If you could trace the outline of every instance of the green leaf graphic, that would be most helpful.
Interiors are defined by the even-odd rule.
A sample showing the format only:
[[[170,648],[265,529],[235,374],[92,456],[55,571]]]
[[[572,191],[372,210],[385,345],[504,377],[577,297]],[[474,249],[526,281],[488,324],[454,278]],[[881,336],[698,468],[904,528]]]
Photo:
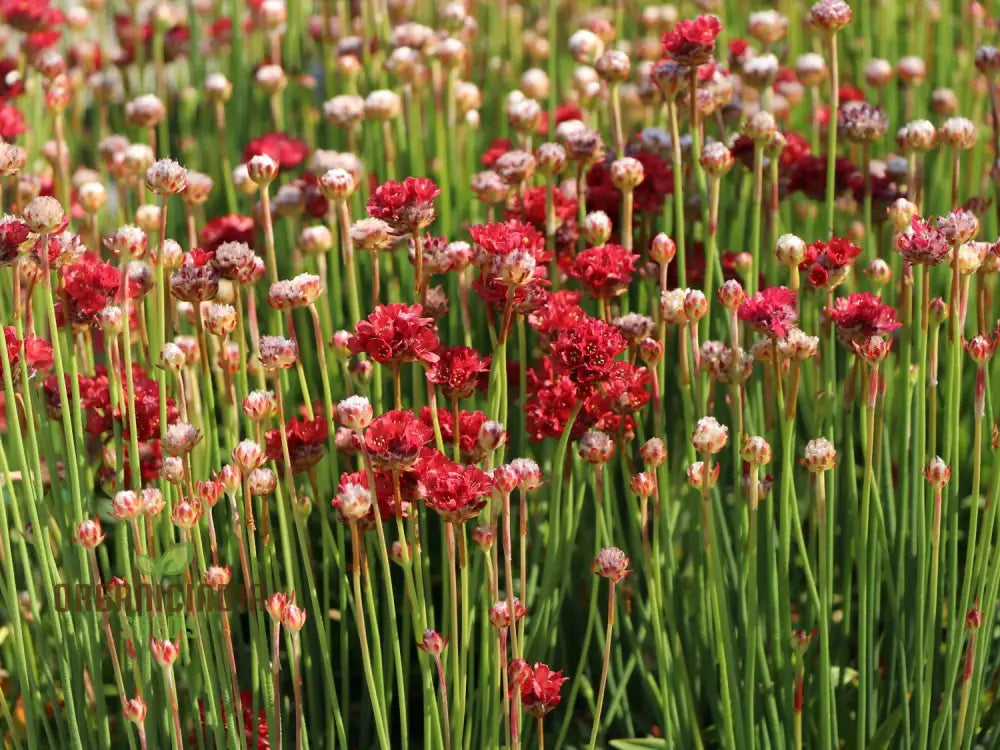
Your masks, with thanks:
[[[156,566],[153,560],[149,556],[143,555],[136,555],[135,562],[136,567],[141,574],[151,576],[156,575]]]
[[[182,574],[192,559],[193,552],[191,543],[187,542],[182,542],[174,545],[166,549],[162,554],[157,562],[157,570],[161,578],[169,576],[178,575]]]

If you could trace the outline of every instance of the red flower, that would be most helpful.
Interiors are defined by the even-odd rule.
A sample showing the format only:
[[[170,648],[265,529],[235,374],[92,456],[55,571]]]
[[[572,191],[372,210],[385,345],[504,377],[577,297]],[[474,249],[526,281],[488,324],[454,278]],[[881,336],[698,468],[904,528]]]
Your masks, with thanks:
[[[794,291],[785,287],[768,287],[758,292],[753,297],[746,300],[738,309],[738,317],[762,335],[779,338],[784,336],[798,319],[797,296]]]
[[[28,35],[25,41],[24,46],[27,57],[30,59],[36,58],[39,53],[58,44],[62,36],[62,32],[55,28],[49,28],[44,30],[33,32]]]
[[[513,145],[509,139],[500,138],[498,139],[493,139],[481,158],[482,165],[488,168],[492,168],[498,158],[511,149]]]
[[[381,468],[390,469],[402,469],[413,465],[417,460],[420,450],[433,439],[433,431],[415,417],[411,411],[393,410],[379,416],[369,425],[364,434],[365,444],[373,464]]]
[[[108,373],[105,367],[99,365],[94,376],[78,376],[82,405],[85,411],[87,432],[92,436],[104,440],[110,439],[114,433],[114,423],[119,424],[124,437],[130,436],[129,419],[124,419],[120,410],[112,408]],[[159,391],[157,382],[147,377],[146,372],[138,365],[133,365],[133,383],[135,392],[131,402],[135,409],[137,437],[140,443],[150,441],[159,436],[160,428]],[[55,375],[50,375],[43,383],[44,396],[51,413],[58,413],[59,404],[58,385]],[[175,423],[179,414],[174,399],[167,396],[167,424]],[[122,393],[126,392],[127,386],[124,372],[120,371],[116,376]]]
[[[433,384],[440,386],[445,397],[450,400],[454,398],[469,398],[477,387],[481,385],[490,368],[490,357],[483,357],[475,348],[456,346],[440,349],[438,361],[427,370],[427,379]]]
[[[0,12],[8,24],[17,30],[27,33],[43,30],[65,22],[65,16],[59,9],[51,7],[47,2],[32,0],[4,0],[0,6]]]
[[[477,463],[485,458],[487,451],[479,444],[479,435],[481,427],[488,419],[482,411],[469,411],[461,410],[458,419],[460,460],[467,463]],[[454,421],[452,413],[448,410],[439,408],[437,412],[438,422],[442,435],[443,443],[447,446],[454,446]],[[420,422],[433,431],[433,419],[430,407],[422,407],[420,411]]]
[[[229,214],[211,219],[205,225],[199,234],[199,239],[202,249],[209,252],[216,250],[223,242],[242,242],[252,247],[254,242],[254,222],[251,217],[238,214]]]
[[[519,196],[514,197],[505,213],[505,219],[526,221],[543,233],[545,229],[546,195],[544,186],[526,187],[523,197]],[[578,203],[576,199],[568,196],[557,186],[553,191],[553,205],[558,226],[577,217]]]
[[[823,309],[824,315],[836,325],[838,336],[842,342],[849,346],[854,342],[863,342],[873,336],[887,336],[902,325],[897,319],[897,313],[894,307],[882,303],[881,297],[867,293],[854,293],[847,296],[835,299],[833,306],[828,306]]]
[[[4,102],[0,104],[0,136],[6,141],[11,142],[19,135],[27,131],[27,127],[24,117],[18,108],[11,104]]]
[[[432,318],[421,317],[422,305],[407,305],[400,302],[377,306],[366,319],[358,322],[347,346],[353,354],[366,353],[377,362],[395,367],[404,362],[422,361],[429,364],[435,364],[439,358],[435,351],[440,344]]]
[[[547,665],[540,663],[529,666],[521,660],[517,660],[511,664],[511,696],[516,689],[520,691],[521,701],[526,711],[536,718],[543,717],[559,705],[561,699],[560,692],[562,686],[569,678],[563,676],[562,671],[553,671]]]
[[[640,256],[631,253],[622,246],[610,243],[600,247],[589,248],[578,254],[569,273],[570,276],[582,282],[592,297],[604,300],[618,296],[624,293],[632,279],[635,268],[635,262]]]
[[[861,252],[861,248],[846,238],[838,237],[832,237],[829,242],[817,241],[808,245],[804,260],[799,266],[799,271],[808,271],[809,282],[818,288],[831,288],[842,282],[846,276],[851,263]]]
[[[328,437],[328,426],[324,416],[316,416],[313,420],[292,418],[286,425],[286,433],[289,453],[293,474],[303,473],[316,464],[322,457],[323,449]],[[277,462],[279,466],[283,465],[283,451],[281,443],[280,429],[276,428],[266,432],[268,458]]]
[[[619,361],[614,364],[608,375],[607,379],[602,385],[603,397],[607,401],[609,410],[621,414],[630,414],[644,406],[650,399],[649,387],[653,378],[646,367],[637,367],[627,362]]]
[[[462,523],[478,515],[487,502],[486,498],[492,490],[493,484],[491,477],[475,466],[463,466],[448,459],[443,455],[438,453],[422,464],[418,486],[427,506],[439,513],[446,522],[455,523]]]
[[[718,18],[711,15],[700,15],[693,20],[689,19],[681,21],[671,30],[665,33],[661,42],[664,53],[679,63],[692,67],[707,62],[711,57],[715,49],[716,39],[722,28]]]
[[[435,215],[433,200],[440,194],[440,190],[431,179],[424,178],[408,177],[401,183],[390,180],[377,187],[372,194],[367,204],[367,210],[370,216],[384,220],[399,233],[413,233],[428,226],[434,221]]]
[[[255,155],[266,155],[270,157],[278,164],[281,169],[291,169],[296,167],[304,161],[309,151],[308,145],[300,140],[281,132],[270,132],[251,140],[244,150],[243,155],[244,162],[248,162]]]
[[[566,375],[555,376],[552,380],[538,381],[538,373],[531,370],[528,374],[530,396],[524,406],[527,431],[530,439],[535,442],[548,438],[557,438],[561,436],[578,401],[582,399],[581,389]],[[573,424],[572,437],[582,435],[593,423],[592,418],[587,418],[582,411]],[[549,362],[543,360],[543,367]],[[589,391],[583,390],[584,395]]]
[[[559,332],[551,346],[551,355],[553,364],[558,372],[567,374],[576,384],[589,384],[606,378],[614,365],[616,357],[627,349],[627,341],[618,329],[595,318],[586,318],[570,328]]]
[[[248,747],[252,750],[270,750],[269,733],[266,710],[265,708],[260,708],[255,719],[253,712],[254,698],[253,693],[247,690],[240,690],[240,706],[242,710],[242,730]],[[204,736],[208,736],[209,732],[205,723],[205,715],[203,702],[199,700],[198,707],[201,723],[201,731]],[[220,708],[223,727],[226,726],[227,718],[226,713],[227,707],[224,702],[220,700]],[[192,747],[196,745],[196,739],[193,732],[187,740],[187,746]],[[256,735],[256,745],[251,747],[253,740]]]
[[[121,279],[119,270],[110,264],[99,260],[93,253],[87,253],[81,259],[64,269],[62,276],[62,296],[65,303],[63,310],[73,324],[83,324],[91,322],[96,314],[109,304],[119,290]]]
[[[528,316],[528,322],[544,339],[562,329],[569,328],[582,320],[587,315],[580,305],[582,291],[562,290],[547,294],[545,302],[540,308]]]
[[[821,200],[825,197],[826,185],[827,161],[826,155],[813,155],[809,154],[803,156],[790,168],[788,192],[800,191],[814,200]],[[835,163],[835,190],[838,194],[846,188],[850,177],[855,172],[855,167],[847,158],[837,157]]]
[[[944,234],[938,229],[919,217],[915,215],[911,221],[911,226],[909,230],[896,236],[895,243],[896,249],[907,263],[913,264],[936,265],[947,259],[950,253],[950,245]]]
[[[0,99],[5,100],[14,98],[24,93],[24,82],[22,77],[18,75],[11,76],[10,74],[19,70],[18,61],[12,57],[0,59]]]
[[[367,531],[375,528],[375,505],[378,505],[379,517],[382,523],[390,521],[400,512],[401,517],[408,517],[410,508],[417,497],[417,482],[415,473],[411,471],[401,471],[399,475],[401,506],[396,503],[392,472],[380,469],[373,469],[376,489],[371,509],[365,518],[360,523],[361,531]],[[367,471],[341,474],[338,486],[338,494],[343,491],[348,484],[355,484],[370,489]],[[332,506],[339,511],[341,503],[339,497],[333,497]]]
[[[17,337],[16,329],[12,326],[8,326],[3,329],[4,337],[13,377],[16,377],[17,369],[23,352],[25,356],[25,362],[29,371],[29,375],[39,370],[49,370],[54,364],[52,347],[48,342],[30,333],[22,340]],[[4,382],[0,371],[0,383]]]
[[[30,233],[27,226],[21,220],[6,215],[0,221],[0,266],[8,265],[16,261],[22,245],[27,241]]]

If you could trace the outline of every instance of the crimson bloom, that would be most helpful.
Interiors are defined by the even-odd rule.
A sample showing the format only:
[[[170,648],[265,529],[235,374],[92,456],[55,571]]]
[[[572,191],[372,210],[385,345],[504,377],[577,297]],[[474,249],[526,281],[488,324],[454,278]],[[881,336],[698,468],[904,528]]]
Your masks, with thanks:
[[[946,260],[950,253],[950,245],[945,235],[939,229],[920,217],[914,216],[911,220],[910,229],[897,235],[895,239],[895,247],[905,261],[911,264],[936,265]]]
[[[4,339],[8,354],[12,373],[16,377],[17,369],[23,353],[29,374],[39,370],[49,370],[54,364],[52,347],[48,342],[32,334],[28,334],[23,340],[18,338],[16,330],[13,326],[8,326],[3,329]],[[0,373],[0,384],[4,381]]]
[[[11,104],[5,102],[0,104],[0,135],[6,142],[11,142],[19,135],[27,131],[27,126],[23,115],[17,107]]]
[[[358,322],[347,346],[353,354],[366,353],[377,362],[395,367],[404,362],[422,361],[429,364],[437,363],[439,356],[435,351],[440,345],[433,319],[420,316],[424,309],[418,304],[392,303],[378,306],[366,319]]]
[[[854,293],[847,296],[835,299],[833,306],[828,306],[823,309],[824,316],[835,324],[837,328],[838,338],[848,346],[853,342],[862,342],[873,336],[888,336],[903,324],[897,320],[897,313],[894,307],[882,303],[881,297],[868,293]]]
[[[492,490],[493,482],[490,476],[475,466],[463,466],[448,459],[443,454],[437,453],[423,463],[418,481],[418,488],[428,507],[439,513],[446,522],[455,523],[462,523],[478,515],[487,502],[486,498]]]
[[[244,161],[248,162],[253,156],[266,155],[273,159],[281,169],[292,169],[300,165],[305,159],[309,151],[308,145],[304,142],[287,134],[279,132],[270,132],[251,140],[245,148],[243,154]]]
[[[433,430],[425,425],[411,411],[391,410],[377,417],[366,429],[364,434],[365,446],[374,465],[386,469],[402,469],[413,465],[419,457],[420,449],[427,445],[433,437]]]
[[[477,463],[487,456],[487,451],[479,442],[480,429],[487,420],[486,414],[480,411],[471,411],[461,410],[458,415],[458,436],[460,455],[461,460],[468,463]],[[454,445],[455,431],[456,427],[453,415],[449,410],[439,408],[437,412],[438,422],[444,445]],[[433,417],[430,407],[421,407],[419,416],[422,423],[429,429],[433,430]]]
[[[635,263],[639,256],[630,252],[621,245],[608,243],[601,247],[593,247],[580,252],[574,260],[570,275],[585,285],[590,295],[598,299],[606,300],[623,294],[631,281],[635,268]]]
[[[205,251],[212,252],[225,242],[242,242],[252,247],[254,242],[254,220],[249,216],[234,214],[228,214],[211,219],[204,226],[199,234],[200,247]]]
[[[617,328],[597,319],[588,317],[568,329],[559,332],[551,346],[551,357],[556,370],[569,375],[572,380],[579,384],[590,384],[606,378],[614,365],[615,358],[627,349],[627,341]]]
[[[303,473],[316,464],[322,457],[323,449],[328,437],[328,426],[324,417],[318,414],[313,420],[291,418],[286,425],[286,436],[293,475]],[[268,458],[282,465],[283,453],[281,442],[280,429],[271,429],[266,435]]]
[[[708,61],[714,52],[717,37],[722,28],[719,20],[716,16],[703,14],[695,18],[681,21],[671,30],[665,33],[661,42],[664,53],[679,63],[692,67],[700,65]]]
[[[120,271],[110,264],[99,260],[93,253],[87,253],[78,261],[65,268],[62,275],[62,296],[65,315],[73,324],[85,324],[91,322],[96,314],[105,307],[113,299],[121,284]]]
[[[60,10],[51,6],[48,2],[33,0],[4,0],[0,6],[0,12],[7,24],[20,31],[28,33],[44,30],[64,22],[66,17]]]
[[[397,504],[391,471],[374,468],[375,490],[372,504],[367,515],[358,523],[362,531],[375,529],[375,507],[377,503],[379,516],[382,523],[388,522],[398,515],[405,518],[417,496],[416,475],[411,471],[399,472],[400,498],[402,504]],[[339,495],[349,483],[370,489],[367,471],[342,473],[338,485],[338,496],[333,497],[332,506],[339,511],[341,503]]]
[[[413,233],[428,226],[434,221],[435,213],[433,201],[441,192],[432,180],[425,178],[408,177],[401,183],[390,180],[377,187],[373,192],[367,204],[367,211],[371,217],[383,219],[399,234]]]
[[[746,300],[738,309],[738,318],[744,321],[760,334],[777,338],[783,337],[798,319],[796,291],[783,287],[767,287]]]
[[[562,671],[555,671],[543,663],[536,663],[530,666],[520,660],[511,663],[511,695],[519,689],[522,705],[531,715],[537,718],[543,717],[557,707],[561,701],[560,691],[562,686],[569,678],[563,676]]]
[[[15,217],[5,216],[0,221],[0,266],[9,265],[17,260],[22,246],[29,238],[30,231],[25,223]]]
[[[838,237],[832,237],[829,242],[817,241],[807,246],[805,258],[799,267],[799,271],[808,271],[808,278],[811,284],[818,288],[830,289],[838,285],[845,279],[850,267],[851,262],[861,253],[861,248],[846,238]]]
[[[490,370],[490,356],[483,357],[475,348],[460,346],[442,348],[439,353],[439,360],[427,370],[427,378],[432,384],[440,386],[446,399],[469,398]]]

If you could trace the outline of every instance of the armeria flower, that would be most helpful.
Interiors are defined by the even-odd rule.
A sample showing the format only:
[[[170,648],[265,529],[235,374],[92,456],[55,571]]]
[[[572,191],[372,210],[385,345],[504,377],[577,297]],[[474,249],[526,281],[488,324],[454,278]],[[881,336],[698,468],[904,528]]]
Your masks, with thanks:
[[[95,316],[113,299],[121,284],[120,271],[110,264],[100,261],[96,255],[87,252],[81,259],[65,268],[62,274],[62,299],[64,303],[64,313],[73,324],[84,324],[92,322]]]
[[[379,467],[389,469],[401,469],[414,465],[421,449],[433,439],[433,430],[425,425],[410,411],[393,410],[380,415],[369,425],[364,434],[365,445],[373,463]]]
[[[5,0],[0,6],[0,14],[11,27],[28,34],[47,29],[64,23],[66,19],[62,11],[53,7],[47,2],[37,2],[33,0]]]
[[[286,436],[293,475],[300,474],[312,467],[322,458],[323,450],[328,437],[328,427],[326,419],[320,415],[311,420],[291,418],[286,425]],[[278,462],[279,466],[283,465],[283,452],[280,429],[275,428],[266,433],[267,445],[266,450],[268,459]]]
[[[515,660],[510,666],[511,677],[510,686],[511,696],[516,691],[520,692],[521,701],[526,711],[536,718],[543,717],[557,707],[561,700],[560,691],[562,686],[569,678],[563,676],[562,671],[554,671],[542,663],[536,663],[531,667],[521,660]]]
[[[746,300],[738,309],[738,318],[744,321],[760,334],[777,338],[783,337],[798,320],[797,297],[796,292],[785,287],[768,287],[758,292],[753,297]]]
[[[300,165],[305,159],[309,152],[309,147],[305,142],[281,132],[269,132],[250,141],[243,152],[243,161],[247,162],[256,155],[266,155],[273,159],[281,169],[292,169]]]
[[[460,455],[462,461],[468,463],[477,463],[483,460],[489,452],[497,447],[496,440],[482,434],[490,423],[484,412],[461,410],[458,415],[458,422],[457,426]],[[451,411],[446,409],[437,409],[438,422],[444,443],[450,446],[454,443],[456,425]],[[422,407],[419,416],[421,422],[429,429],[433,430],[433,417],[430,407]]]
[[[357,323],[354,333],[347,342],[352,354],[366,353],[376,362],[397,367],[400,363],[420,361],[430,364],[436,363],[439,358],[435,351],[440,346],[433,319],[421,316],[423,309],[421,305],[407,305],[400,302],[377,306],[367,318]]]
[[[416,232],[430,225],[435,217],[434,199],[440,194],[440,190],[430,179],[424,178],[408,177],[401,183],[390,180],[377,187],[372,194],[367,204],[367,211],[370,216],[384,220],[398,233],[403,234]]]
[[[399,473],[400,503],[397,503],[392,475],[391,471],[376,468],[372,471],[375,479],[375,494],[370,499],[370,505],[364,518],[358,521],[361,531],[374,530],[376,518],[375,514],[377,505],[379,519],[384,523],[399,515],[404,518],[408,516],[411,507],[418,497],[416,472],[407,470]],[[357,492],[357,488],[370,491],[368,475],[366,471],[341,474],[338,485],[338,494],[330,503],[337,510],[341,521],[346,521],[343,511],[344,501],[350,499],[344,493]]]
[[[628,414],[633,413],[643,407],[650,399],[649,387],[652,382],[652,376],[646,367],[637,367],[628,362],[622,361],[616,361],[602,384],[601,394],[607,402],[609,410],[622,414]]]
[[[26,224],[19,219],[5,214],[0,221],[0,266],[10,265],[16,261],[20,254],[22,246],[26,243],[29,238],[30,231]]]
[[[51,369],[54,363],[52,347],[48,342],[30,333],[22,340],[17,337],[16,329],[11,325],[3,328],[4,344],[6,345],[12,373],[16,378],[22,353],[30,375],[36,371]],[[0,373],[0,383],[4,382]]]
[[[213,252],[222,244],[226,242],[239,242],[251,246],[254,242],[254,221],[252,217],[239,214],[228,214],[213,218],[206,223],[199,233],[199,240],[201,248],[207,252]]]
[[[680,22],[671,30],[663,35],[661,42],[664,53],[675,61],[688,66],[697,66],[709,61],[715,49],[716,39],[722,28],[719,19],[712,15],[700,15],[694,19],[687,19]]]
[[[178,299],[188,302],[197,303],[212,299],[216,296],[219,286],[219,274],[211,263],[212,253],[196,247],[185,255],[184,262],[178,269],[171,274],[169,282],[171,294]]]
[[[854,293],[847,296],[835,299],[833,306],[828,306],[823,309],[824,316],[836,325],[838,337],[847,346],[862,342],[873,336],[887,336],[902,325],[897,319],[897,313],[894,307],[882,303],[881,297],[867,293]]]
[[[540,335],[545,342],[559,331],[570,327],[581,321],[586,317],[586,313],[580,305],[583,292],[570,290],[563,290],[547,294],[544,304],[528,316],[528,322]]]
[[[482,386],[490,368],[490,356],[483,357],[474,347],[456,346],[440,349],[438,361],[427,370],[427,380],[433,384],[439,386],[447,399],[470,397],[478,386]]]
[[[464,466],[447,459],[443,454],[437,453],[422,463],[418,479],[418,489],[427,506],[437,512],[448,523],[463,523],[478,515],[487,502],[487,499],[493,488],[493,482],[490,476],[475,466]]]
[[[17,136],[26,132],[27,128],[24,116],[18,108],[12,104],[5,102],[0,102],[0,135],[6,142],[12,142]]]
[[[905,261],[911,264],[936,265],[946,260],[950,253],[950,246],[947,237],[939,229],[920,217],[914,215],[910,222],[910,229],[895,236],[895,247]]]
[[[580,252],[575,258],[569,275],[585,285],[590,295],[598,299],[606,300],[620,295],[626,292],[635,270],[635,263],[639,256],[630,252],[620,245],[608,243],[601,247],[593,247]]]
[[[632,571],[627,568],[631,560],[620,548],[611,546],[601,549],[596,558],[591,565],[593,572],[597,575],[608,579],[614,583],[618,583]]]
[[[586,318],[568,329],[561,331],[551,345],[551,358],[556,369],[569,375],[572,380],[579,384],[589,384],[606,378],[614,365],[615,358],[627,349],[627,341],[615,327],[594,318]]]
[[[569,376],[562,375],[529,385],[530,396],[524,406],[527,431],[530,439],[535,442],[548,438],[560,438],[576,405],[589,391],[582,392]],[[574,423],[572,433],[572,437],[579,437],[594,423],[593,419],[581,411]]]
[[[861,248],[844,237],[831,237],[829,243],[818,240],[806,247],[806,255],[798,269],[809,273],[809,284],[820,289],[831,289],[846,280],[852,261],[861,254]]]

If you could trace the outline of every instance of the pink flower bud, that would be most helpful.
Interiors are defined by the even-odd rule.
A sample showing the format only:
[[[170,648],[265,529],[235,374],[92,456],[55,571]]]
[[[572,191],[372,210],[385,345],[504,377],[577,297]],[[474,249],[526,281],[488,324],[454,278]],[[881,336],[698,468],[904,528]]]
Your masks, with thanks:
[[[232,573],[230,566],[211,566],[205,571],[204,576],[205,583],[217,591],[223,589],[231,583]]]
[[[804,455],[800,462],[809,471],[815,473],[834,469],[837,464],[837,452],[833,445],[824,437],[808,441]]]
[[[943,489],[949,482],[951,475],[951,471],[947,464],[939,456],[935,456],[929,462],[924,472],[924,476],[930,485],[936,489]]]
[[[661,232],[654,236],[650,248],[650,257],[655,261],[661,265],[669,264],[674,258],[676,253],[676,244],[669,236]]]
[[[604,547],[598,554],[592,565],[593,572],[597,575],[608,579],[616,584],[632,571],[628,569],[630,560],[619,547]]]
[[[307,618],[307,614],[306,610],[290,602],[283,610],[281,620],[282,626],[292,633],[298,633],[304,626]]]
[[[662,439],[654,437],[647,440],[640,448],[640,456],[645,464],[649,467],[654,468],[658,467],[666,461],[668,454],[667,449]]]
[[[102,543],[105,538],[105,534],[103,534],[99,520],[94,520],[88,519],[81,522],[77,527],[74,538],[80,545],[87,549],[92,550]]]
[[[131,521],[138,517],[142,510],[142,506],[138,497],[134,491],[122,491],[115,494],[112,502],[111,515],[121,520]]]
[[[479,524],[472,530],[472,539],[476,546],[485,551],[491,549],[495,541],[496,531],[490,524]]]
[[[441,654],[448,643],[449,639],[441,636],[438,632],[430,629],[424,631],[421,641],[416,644],[420,650],[433,656],[437,656]]]
[[[692,434],[691,441],[697,452],[713,454],[718,453],[726,445],[728,438],[728,428],[720,423],[713,417],[703,417],[698,422]]]
[[[170,640],[159,640],[155,638],[151,638],[150,643],[150,649],[155,661],[161,666],[166,668],[171,666],[177,659],[179,655],[179,647]]]
[[[744,439],[740,452],[741,458],[748,463],[752,465],[760,466],[771,462],[772,458],[772,450],[770,445],[765,438],[758,436],[749,436]]]
[[[656,491],[656,483],[655,476],[649,472],[641,472],[632,476],[630,480],[630,487],[633,492],[641,498],[647,498],[653,495]]]
[[[352,430],[362,430],[368,427],[373,418],[373,410],[370,402],[365,396],[354,395],[341,400],[337,405],[337,419],[340,424]]]

